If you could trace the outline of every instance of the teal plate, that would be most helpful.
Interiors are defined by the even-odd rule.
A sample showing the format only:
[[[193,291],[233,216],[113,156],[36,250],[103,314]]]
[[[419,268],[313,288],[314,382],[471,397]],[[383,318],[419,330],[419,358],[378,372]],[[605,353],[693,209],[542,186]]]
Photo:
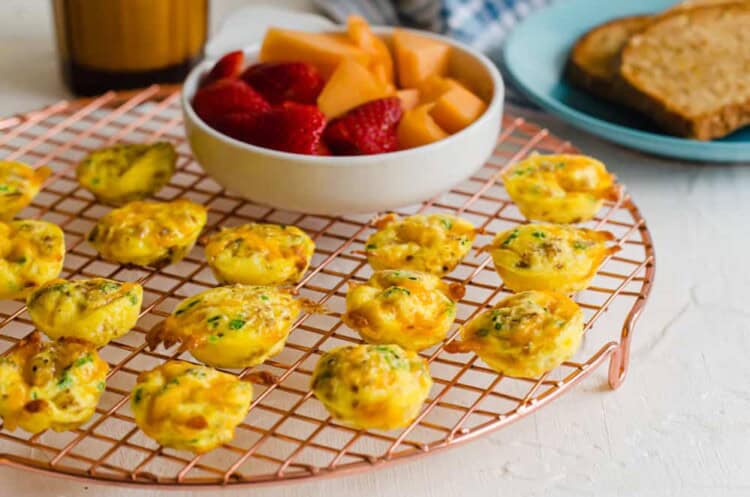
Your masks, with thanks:
[[[572,125],[616,143],[639,150],[665,156],[696,161],[723,162],[739,162],[750,161],[750,126],[721,139],[706,142],[674,137],[660,132],[645,118],[630,110],[603,101],[569,85],[562,76],[564,67],[569,51],[578,37],[593,27],[608,20],[629,15],[661,11],[674,4],[676,0],[561,0],[531,15],[513,30],[504,47],[503,56],[506,73],[514,85],[533,102]]]

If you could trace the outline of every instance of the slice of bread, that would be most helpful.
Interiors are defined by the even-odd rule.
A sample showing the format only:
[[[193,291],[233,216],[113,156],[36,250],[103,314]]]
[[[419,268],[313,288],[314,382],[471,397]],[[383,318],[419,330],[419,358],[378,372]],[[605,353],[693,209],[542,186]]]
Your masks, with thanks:
[[[660,16],[628,40],[621,52],[619,75],[624,84],[626,102],[647,115],[672,134],[703,140],[718,138],[750,123],[750,1],[692,8]]]

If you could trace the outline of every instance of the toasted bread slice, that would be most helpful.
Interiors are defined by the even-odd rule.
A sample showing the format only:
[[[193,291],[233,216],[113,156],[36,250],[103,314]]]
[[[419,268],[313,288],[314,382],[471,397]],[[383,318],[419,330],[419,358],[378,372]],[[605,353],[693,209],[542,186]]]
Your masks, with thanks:
[[[750,33],[750,1],[692,8],[659,17],[637,34],[630,37],[621,52],[619,76],[627,93],[624,97],[629,104],[652,118],[668,132],[681,136],[705,140],[721,137],[745,125],[750,123]]]

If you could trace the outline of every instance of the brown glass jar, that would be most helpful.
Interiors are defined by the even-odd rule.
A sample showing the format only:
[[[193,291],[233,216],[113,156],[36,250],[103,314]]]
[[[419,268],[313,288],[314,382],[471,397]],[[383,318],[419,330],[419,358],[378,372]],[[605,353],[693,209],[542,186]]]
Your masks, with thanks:
[[[137,88],[156,83],[174,83],[182,81],[190,69],[202,56],[207,34],[209,0],[52,0],[58,48],[63,78],[73,92],[80,95],[94,95],[113,89]]]

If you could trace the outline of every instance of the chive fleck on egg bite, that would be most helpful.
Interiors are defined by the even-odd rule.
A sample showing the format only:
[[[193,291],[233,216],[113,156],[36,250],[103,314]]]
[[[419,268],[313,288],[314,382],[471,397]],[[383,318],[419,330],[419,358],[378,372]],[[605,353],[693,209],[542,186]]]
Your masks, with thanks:
[[[30,203],[38,193],[42,185],[52,172],[48,167],[44,166],[35,169],[23,163],[7,161],[0,161],[0,221],[9,221]]]
[[[605,259],[620,249],[617,245],[607,246],[607,242],[614,240],[614,236],[607,232],[561,225],[527,224],[498,233],[490,246],[486,248],[493,258],[495,269],[502,279],[505,286],[513,291],[538,290],[548,290],[568,294],[585,289]]]
[[[88,341],[97,346],[102,346],[130,331],[135,325],[140,313],[143,291],[140,284],[129,282],[121,282],[103,278],[67,281],[60,279],[49,281],[28,296],[27,308],[31,319],[38,329],[53,339],[64,337],[77,337]]]
[[[476,236],[476,230],[470,222],[448,214],[431,214],[429,215],[415,215],[400,219],[394,215],[385,216],[376,223],[378,230],[368,238],[365,248],[369,263],[375,270],[388,269],[407,269],[426,272],[440,276],[453,270],[468,253]]]
[[[207,220],[207,211],[204,207],[188,200],[181,199],[169,202],[135,201],[113,210],[101,217],[88,235],[88,240],[104,259],[114,262],[144,266],[161,266],[180,261],[192,249]]]
[[[367,342],[378,344],[396,344],[407,350],[422,350],[438,343],[444,339],[456,316],[456,307],[454,299],[461,298],[464,288],[459,285],[447,285],[436,276],[428,273],[404,270],[382,270],[374,273],[366,283],[360,284],[350,281],[346,299],[346,312],[341,319],[351,328],[358,331]]]
[[[6,223],[0,222],[0,298],[8,299],[23,298],[36,288],[44,283],[57,277],[62,270],[65,251],[65,243],[63,231],[57,226],[49,222],[34,220],[19,220]]]
[[[432,386],[432,380],[425,360],[412,351],[406,351],[397,345],[353,345],[335,348],[322,356],[315,366],[311,380],[311,387],[315,395],[335,419],[356,428],[390,430],[406,427],[417,416]]]
[[[131,397],[131,405],[137,426],[145,433],[164,446],[196,453],[205,453],[233,439],[235,428],[245,419],[254,394],[252,384],[233,375],[210,368],[181,361],[170,361],[139,375]]]
[[[305,232],[294,226],[271,224],[250,223],[238,227],[224,228],[206,238],[205,252],[206,258],[216,278],[221,284],[238,283],[253,285],[274,285],[293,284],[299,281],[307,270],[316,245]]]
[[[573,356],[580,346],[583,333],[583,314],[579,306],[566,295],[545,291],[526,291],[509,296],[490,309],[483,312],[462,327],[460,349],[473,351],[495,371],[509,376],[535,378],[555,368]]]
[[[596,159],[582,155],[561,155],[534,155],[516,164],[503,174],[503,180],[506,190],[521,212],[527,219],[561,224],[576,223],[592,219],[602,206],[604,199],[615,200],[620,196],[620,190],[614,181],[614,176],[607,171],[605,165]]]
[[[141,200],[155,193],[167,184],[174,173],[177,155],[173,146],[166,141],[152,144],[136,144],[118,145],[97,150],[89,154],[76,168],[76,177],[81,185],[92,193],[100,202],[110,205],[119,206],[135,200]]]
[[[162,342],[168,347],[180,342],[182,350],[188,350],[198,360],[212,366],[228,368],[243,368],[260,364],[270,357],[279,353],[284,346],[292,325],[302,308],[303,303],[288,292],[269,286],[232,285],[210,289],[183,300],[169,317],[150,331],[147,337],[148,343],[153,347]]]
[[[13,430],[18,427],[34,434],[50,428],[56,431],[75,429],[87,421],[93,414],[106,385],[105,381],[109,370],[107,363],[100,358],[93,344],[75,338],[63,338],[55,342],[43,342],[40,334],[35,332],[27,339],[22,341],[7,356],[0,358],[0,413],[6,429]]]

